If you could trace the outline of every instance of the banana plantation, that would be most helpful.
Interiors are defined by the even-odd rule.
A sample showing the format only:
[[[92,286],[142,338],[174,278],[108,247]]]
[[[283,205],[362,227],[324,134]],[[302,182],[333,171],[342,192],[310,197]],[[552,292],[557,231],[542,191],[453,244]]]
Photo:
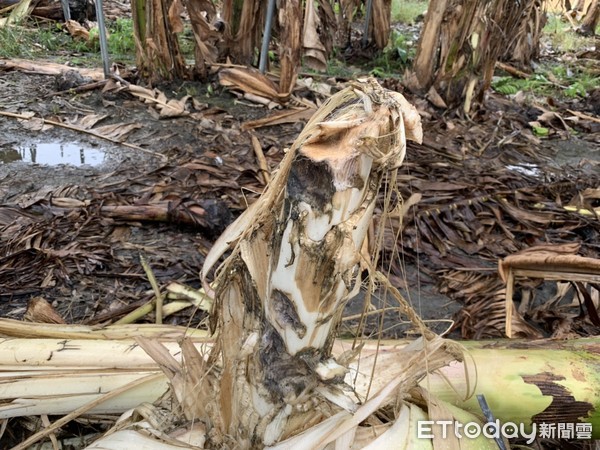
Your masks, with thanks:
[[[336,449],[592,449],[600,448],[600,179],[600,6],[598,0],[315,0],[130,0],[0,0],[0,411],[0,449]]]

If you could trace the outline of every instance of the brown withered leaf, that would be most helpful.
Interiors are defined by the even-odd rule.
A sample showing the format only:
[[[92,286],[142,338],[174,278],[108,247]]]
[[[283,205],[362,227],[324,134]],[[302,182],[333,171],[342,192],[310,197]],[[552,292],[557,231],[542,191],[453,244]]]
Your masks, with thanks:
[[[439,181],[415,180],[412,182],[412,186],[422,191],[450,191],[454,192],[458,191],[462,189],[467,189],[471,187],[468,184]]]
[[[55,127],[54,126],[45,122],[43,118],[36,118],[34,117],[28,120],[20,120],[21,126],[26,129],[32,131],[47,131]]]
[[[192,97],[188,95],[179,100],[173,99],[168,99],[164,93],[157,89],[149,89],[139,86],[130,83],[126,88],[126,90],[146,103],[155,107],[159,112],[159,118],[173,118],[190,114],[186,107],[187,101]]]
[[[77,126],[83,129],[87,130],[92,128],[98,123],[108,117],[107,115],[90,114],[79,118],[67,119],[67,123],[71,125]]]
[[[218,51],[217,46],[221,36],[211,22],[217,18],[217,13],[215,7],[211,1],[207,0],[185,0],[185,4],[190,17],[195,40],[195,66],[200,74],[205,74],[207,66],[217,61],[218,55]]]
[[[70,35],[77,39],[81,39],[86,41],[90,41],[90,34],[89,30],[77,22],[73,20],[69,20],[65,23]]]
[[[442,109],[447,109],[447,105],[437,91],[433,85],[432,85],[425,97],[435,106]]]
[[[117,141],[123,141],[134,131],[143,127],[138,123],[118,123],[116,124],[106,125],[94,128],[95,132],[101,135]]]
[[[266,76],[254,69],[250,68],[242,68],[232,67],[230,68],[225,68],[219,71],[219,83],[223,86],[238,90],[242,92],[251,94],[270,99],[274,101],[283,102],[289,97],[289,95],[280,94],[275,84]]]
[[[289,123],[295,123],[309,120],[317,109],[310,108],[303,108],[299,109],[291,108],[283,111],[277,112],[266,117],[259,119],[243,122],[241,129],[244,130],[249,130],[267,126]]]
[[[168,18],[174,33],[180,33],[184,31],[184,27],[181,15],[184,11],[184,8],[180,0],[174,0],[171,4],[168,11]]]
[[[583,298],[583,302],[585,306],[586,311],[590,320],[595,327],[600,327],[600,318],[598,314],[598,310],[596,306],[592,297],[584,285],[584,283],[578,281],[574,283],[577,288],[577,290]]]
[[[449,291],[458,291],[465,295],[465,305],[457,314],[455,328],[460,328],[463,339],[469,339],[497,338],[504,336],[505,312],[505,304],[504,287],[498,278],[492,278],[485,272],[470,272],[449,270],[444,272],[443,276]],[[544,337],[540,331],[526,322],[521,315],[515,312],[512,321],[513,336],[532,339]]]
[[[33,214],[27,212],[20,208],[13,206],[0,206],[0,228],[10,225],[27,222],[28,223],[35,220],[37,216]]]
[[[27,309],[24,315],[24,319],[31,322],[42,323],[65,324],[67,323],[55,310],[45,298],[37,296],[30,299],[27,305]]]
[[[315,8],[314,2],[307,2],[304,13],[303,39],[304,55],[303,62],[313,69],[320,71],[325,71],[327,67],[326,49],[321,40],[318,33],[318,30],[320,26],[320,20]]]
[[[542,224],[546,224],[550,222],[554,219],[554,215],[552,213],[544,212],[539,212],[516,207],[506,201],[502,200],[498,203],[504,211],[514,219],[519,222],[523,224],[529,224],[533,223]]]

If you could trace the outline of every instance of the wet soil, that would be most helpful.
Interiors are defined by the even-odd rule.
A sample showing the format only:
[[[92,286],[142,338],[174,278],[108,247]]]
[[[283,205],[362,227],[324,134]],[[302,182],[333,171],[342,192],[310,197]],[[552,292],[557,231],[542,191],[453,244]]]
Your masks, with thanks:
[[[65,93],[55,96],[57,77],[10,71],[0,73],[0,111],[22,115],[31,112],[44,119],[73,124],[90,115],[106,115],[101,125],[135,124],[133,131],[127,135],[126,142],[145,150],[141,151],[76,131],[54,126],[33,130],[28,121],[0,115],[0,206],[27,208],[37,218],[53,215],[45,230],[36,230],[32,224],[20,229],[21,239],[13,235],[16,217],[1,218],[0,235],[5,249],[18,248],[20,259],[0,254],[6,273],[14,273],[17,278],[4,283],[0,296],[0,316],[21,319],[30,298],[41,296],[48,300],[68,323],[108,323],[152,298],[151,287],[140,263],[140,256],[146,257],[160,286],[176,281],[195,287],[199,286],[198,274],[205,254],[220,231],[244,209],[261,191],[263,186],[249,133],[241,130],[243,122],[270,114],[266,109],[240,101],[217,86],[190,82],[160,87],[170,99],[192,94],[193,114],[171,119],[159,119],[154,109],[125,93],[106,93],[96,90],[79,94]],[[116,201],[135,204],[154,196],[169,199],[218,202],[214,227],[165,221],[102,219],[82,211],[57,213],[50,205],[55,197],[77,198],[97,206]],[[392,279],[422,317],[440,334],[449,329],[463,305],[447,293],[441,293],[433,268],[411,255]],[[593,159],[597,156],[598,140],[571,137],[536,144],[536,153],[560,172],[566,163],[575,164],[582,159]],[[261,128],[254,131],[262,145],[272,170],[302,128],[302,122]],[[362,334],[370,336],[403,337],[413,328],[397,311],[369,316]],[[425,125],[427,140],[440,143],[436,148],[463,148],[470,139],[452,130],[456,127],[438,116]],[[204,315],[190,309],[167,319],[172,323],[198,325]],[[496,123],[481,121],[476,132],[500,140]],[[347,305],[346,315],[353,316],[362,312],[364,295]],[[394,306],[394,302],[381,293],[372,300],[376,308]],[[351,319],[343,323],[341,333],[355,334],[359,320]],[[210,170],[203,179],[192,164],[201,164]],[[419,165],[419,156],[409,148],[408,162]],[[51,249],[73,252],[50,257]],[[460,329],[455,327],[452,336],[460,336]],[[28,279],[17,277],[28,271]],[[48,242],[47,248],[35,236]],[[439,155],[439,165],[446,157]]]
[[[6,227],[15,226],[14,216],[1,219],[4,267],[0,307],[0,317],[22,318],[29,300],[40,295],[50,302],[68,323],[95,323],[115,319],[152,298],[151,287],[140,263],[140,257],[146,257],[160,286],[176,281],[199,288],[198,275],[204,256],[218,235],[243,209],[248,201],[262,190],[249,135],[240,131],[241,122],[266,114],[264,109],[237,104],[231,94],[207,95],[207,85],[187,83],[160,87],[171,98],[195,90],[204,115],[202,119],[186,117],[159,120],[152,108],[126,94],[103,93],[99,90],[77,95],[51,95],[56,89],[57,77],[13,72],[0,73],[0,111],[17,114],[32,112],[48,120],[73,124],[83,117],[94,115],[107,115],[100,125],[135,124],[137,128],[127,136],[127,142],[146,150],[141,151],[76,131],[55,126],[32,130],[27,121],[0,115],[0,206],[28,208],[40,220],[50,210],[48,199],[58,196],[73,197],[107,204],[117,196],[120,203],[139,204],[143,196],[162,195],[167,199],[210,201],[218,205],[211,220],[215,227],[197,227],[172,221],[122,220],[86,221],[85,217],[68,218],[68,211],[52,220],[49,226],[56,227],[54,235],[42,234],[48,246],[42,242],[18,247],[20,251],[34,251],[30,247],[40,247],[42,253],[75,245],[96,254],[96,263],[87,263],[72,254],[72,261],[46,261],[30,254],[11,259],[8,241],[15,241],[16,236]],[[260,138],[274,167],[301,128],[301,123],[277,128]],[[204,178],[205,190],[186,179],[190,176],[181,165],[196,161],[223,172],[221,179]],[[184,325],[199,322],[203,316],[190,309],[167,320]],[[17,269],[21,265],[31,265],[30,270],[40,273],[25,279]],[[24,241],[36,231],[26,227],[19,230]]]

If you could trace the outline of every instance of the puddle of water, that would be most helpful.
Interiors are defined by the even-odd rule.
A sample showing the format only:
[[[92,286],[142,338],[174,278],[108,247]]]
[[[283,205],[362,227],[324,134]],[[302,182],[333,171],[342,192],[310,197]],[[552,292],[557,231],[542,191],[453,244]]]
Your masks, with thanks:
[[[55,165],[66,164],[76,166],[88,165],[93,166],[97,166],[101,164],[105,161],[105,154],[103,151],[79,144],[64,143],[56,142],[47,142],[43,143],[33,143],[7,150],[0,149],[0,163],[22,162],[49,165]]]

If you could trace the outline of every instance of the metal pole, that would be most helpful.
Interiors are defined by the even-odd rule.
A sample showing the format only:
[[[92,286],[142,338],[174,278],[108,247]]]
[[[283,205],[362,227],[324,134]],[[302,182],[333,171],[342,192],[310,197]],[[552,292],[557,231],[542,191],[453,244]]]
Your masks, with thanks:
[[[366,7],[365,21],[364,32],[362,40],[362,43],[363,47],[366,47],[368,43],[369,24],[370,22],[372,10],[372,0],[367,0]]]
[[[61,1],[63,12],[65,22],[71,20],[69,0],[61,0]]]
[[[104,74],[105,78],[108,78],[110,74],[110,66],[108,50],[106,31],[105,27],[102,0],[95,0],[96,6],[96,13],[99,31],[100,45],[101,55],[103,63]]]
[[[267,14],[265,22],[265,26],[264,30],[259,63],[259,69],[261,73],[265,74],[268,58],[268,50],[271,34],[272,23],[275,7],[275,0],[269,0],[267,8]]]

